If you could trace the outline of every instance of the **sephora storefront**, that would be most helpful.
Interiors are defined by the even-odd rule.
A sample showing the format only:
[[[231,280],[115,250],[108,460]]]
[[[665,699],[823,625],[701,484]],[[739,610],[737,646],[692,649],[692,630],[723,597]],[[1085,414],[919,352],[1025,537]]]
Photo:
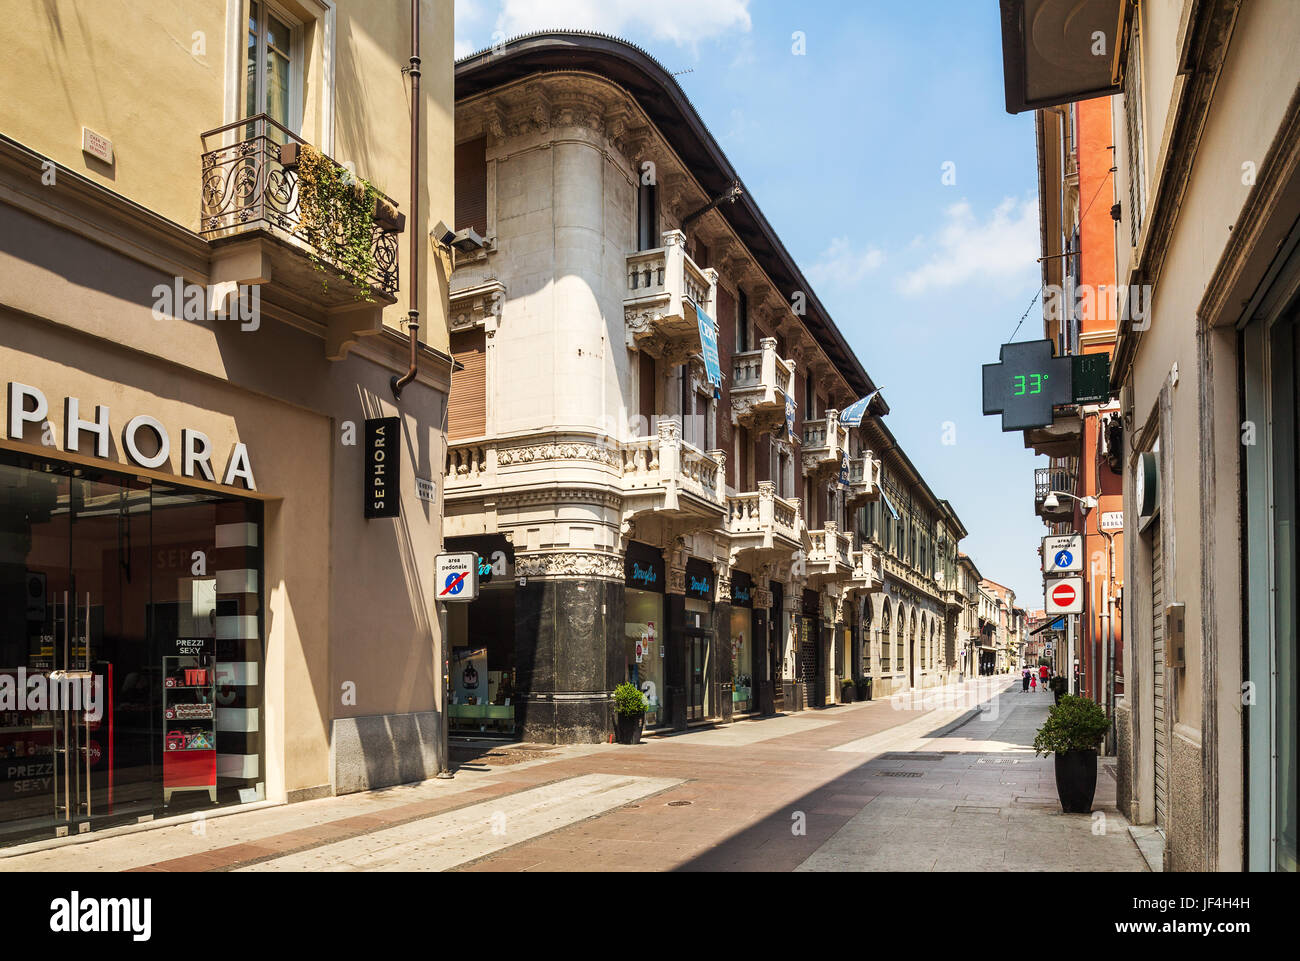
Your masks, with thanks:
[[[263,674],[262,503],[115,471],[0,450],[0,844],[265,798],[259,676]],[[142,457],[145,440],[128,433],[128,441]],[[166,433],[151,426],[152,454]],[[40,395],[22,394],[30,411]]]

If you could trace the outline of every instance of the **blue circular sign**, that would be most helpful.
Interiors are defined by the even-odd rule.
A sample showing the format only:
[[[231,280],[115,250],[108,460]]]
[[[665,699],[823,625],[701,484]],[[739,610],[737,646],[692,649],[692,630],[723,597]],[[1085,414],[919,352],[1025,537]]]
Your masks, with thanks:
[[[1067,550],[1061,550],[1056,555],[1053,564],[1059,568],[1067,568],[1071,565],[1073,560],[1072,553]]]
[[[448,574],[446,578],[444,594],[457,595],[464,589],[465,578],[465,574]]]

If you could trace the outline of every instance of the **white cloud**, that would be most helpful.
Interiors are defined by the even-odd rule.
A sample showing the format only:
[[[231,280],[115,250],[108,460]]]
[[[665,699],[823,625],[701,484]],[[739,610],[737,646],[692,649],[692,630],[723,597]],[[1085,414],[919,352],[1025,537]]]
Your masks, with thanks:
[[[951,287],[971,281],[999,281],[1019,276],[1034,268],[1039,249],[1038,201],[1006,198],[984,223],[978,220],[969,202],[962,200],[945,210],[946,222],[936,235],[928,239],[927,245],[933,252],[929,262],[904,274],[897,284],[902,293],[913,297],[934,289]]]
[[[622,36],[635,32],[639,37],[669,41],[680,47],[694,48],[699,41],[735,30],[748,32],[752,25],[749,12],[749,0],[658,0],[500,0],[501,7],[495,28],[507,36],[550,28],[582,29]]]
[[[808,278],[817,284],[828,286],[837,285],[842,286],[855,284],[880,267],[884,260],[884,253],[876,247],[869,247],[863,251],[855,251],[848,237],[838,237],[833,239],[818,261],[807,270]]]

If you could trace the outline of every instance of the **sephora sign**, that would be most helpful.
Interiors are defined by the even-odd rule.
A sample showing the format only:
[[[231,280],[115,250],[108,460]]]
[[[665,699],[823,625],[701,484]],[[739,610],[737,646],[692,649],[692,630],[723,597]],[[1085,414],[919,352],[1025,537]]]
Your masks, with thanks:
[[[7,384],[8,411],[7,435],[10,440],[23,441],[25,431],[40,435],[39,442],[72,453],[89,452],[106,460],[110,455],[110,408],[103,405],[94,405],[92,419],[83,419],[79,397],[65,396],[62,432],[49,419],[49,404],[44,394],[36,388],[17,382]],[[172,440],[166,426],[149,414],[138,414],[121,425],[120,448],[129,462],[145,469],[157,469],[168,463],[172,449]],[[210,439],[200,431],[184,428],[180,431],[179,461],[181,476],[216,482]],[[243,443],[236,443],[225,462],[220,483],[229,486],[239,485],[250,491],[256,489],[247,449]]]

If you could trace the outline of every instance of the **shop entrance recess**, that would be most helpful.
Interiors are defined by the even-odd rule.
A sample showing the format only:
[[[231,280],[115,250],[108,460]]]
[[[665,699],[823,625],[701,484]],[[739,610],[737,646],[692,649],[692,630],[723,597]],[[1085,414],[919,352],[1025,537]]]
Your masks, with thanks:
[[[687,722],[702,720],[709,716],[710,665],[709,660],[711,649],[711,633],[687,629],[685,633],[688,680],[687,685]]]
[[[141,615],[148,597],[148,556],[133,557],[133,543],[147,553],[149,491],[131,478],[99,479],[89,471],[0,463],[0,533],[11,547],[0,559],[0,672],[3,676],[3,718],[0,722],[0,840],[7,842],[84,832],[108,822],[131,820],[141,809],[152,814],[150,785],[155,761],[145,731],[121,724],[113,699],[115,683],[126,672],[138,679],[146,673],[143,644],[110,650],[105,636],[127,634],[124,599],[132,595],[128,582],[133,575],[140,585]]]

